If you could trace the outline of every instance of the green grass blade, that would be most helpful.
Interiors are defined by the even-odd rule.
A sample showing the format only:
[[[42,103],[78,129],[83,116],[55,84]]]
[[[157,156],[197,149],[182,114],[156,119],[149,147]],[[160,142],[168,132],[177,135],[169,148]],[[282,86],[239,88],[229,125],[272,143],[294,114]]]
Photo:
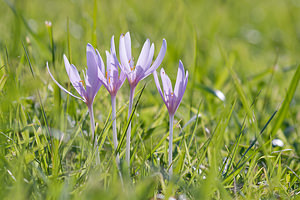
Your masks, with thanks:
[[[277,117],[275,120],[272,130],[272,136],[274,136],[277,132],[278,130],[281,126],[288,112],[290,104],[294,95],[300,79],[300,65],[298,65],[297,69],[291,81],[285,97],[282,104],[280,109],[279,109]]]
[[[115,154],[120,152],[121,146],[123,145],[129,125],[132,120],[136,109],[143,93],[145,88],[147,84],[145,84],[141,90],[141,91],[138,97],[134,107],[133,108],[133,109],[128,121],[127,122],[127,123],[122,135],[121,134],[121,138],[117,148],[115,152]]]

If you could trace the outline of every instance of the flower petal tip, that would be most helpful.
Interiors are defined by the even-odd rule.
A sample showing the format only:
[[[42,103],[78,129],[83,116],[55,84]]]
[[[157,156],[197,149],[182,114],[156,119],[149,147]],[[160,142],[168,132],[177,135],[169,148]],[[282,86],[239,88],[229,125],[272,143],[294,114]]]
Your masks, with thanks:
[[[63,57],[65,66],[67,65],[68,67],[70,64],[70,63],[66,55],[64,53]]]
[[[87,43],[88,48],[89,47],[94,47],[89,43]]]
[[[165,45],[166,47],[167,43],[165,39],[163,39],[163,45]]]
[[[165,39],[163,39],[163,41],[162,45],[161,50],[163,54],[163,58],[166,52],[167,47],[167,43]]]

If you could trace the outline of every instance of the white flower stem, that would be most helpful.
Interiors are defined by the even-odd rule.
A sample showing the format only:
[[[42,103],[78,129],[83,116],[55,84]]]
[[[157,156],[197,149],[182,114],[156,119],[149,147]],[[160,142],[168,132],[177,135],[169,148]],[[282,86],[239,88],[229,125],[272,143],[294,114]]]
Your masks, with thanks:
[[[91,139],[92,143],[94,141],[95,127],[94,115],[93,110],[93,106],[91,105],[87,107],[89,108],[88,109],[90,117],[91,132]]]
[[[172,177],[173,171],[173,166],[171,165],[172,163],[172,156],[173,140],[173,123],[174,115],[170,115],[169,118],[169,150],[168,155],[169,153],[168,157],[169,167],[169,177]]]
[[[113,137],[114,149],[116,150],[118,146],[117,132],[116,121],[116,96],[111,96],[112,110],[113,130]],[[116,161],[119,168],[120,161],[119,158],[119,154],[118,152],[116,156]]]
[[[99,165],[100,163],[100,159],[99,150],[97,145],[97,141],[95,137],[94,138],[95,134],[95,123],[94,119],[93,106],[92,105],[88,106],[88,111],[90,116],[90,120],[91,134],[91,143],[93,144],[94,141],[94,148],[96,152],[95,157],[96,155],[96,165]]]
[[[126,161],[129,168],[130,166],[130,145],[131,129],[131,123],[130,121],[128,128],[126,138]],[[130,118],[130,116],[132,112],[133,96],[134,98],[135,87],[131,88],[130,89],[130,95],[129,102],[128,117],[128,121]]]

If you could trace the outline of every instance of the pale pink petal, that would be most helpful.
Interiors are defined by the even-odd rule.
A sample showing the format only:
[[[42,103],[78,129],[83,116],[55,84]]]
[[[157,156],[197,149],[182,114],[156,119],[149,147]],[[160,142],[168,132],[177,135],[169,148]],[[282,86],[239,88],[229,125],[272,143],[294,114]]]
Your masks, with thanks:
[[[98,73],[98,78],[101,83],[102,84],[103,84],[106,89],[107,87],[107,82],[105,78],[105,67],[102,57],[101,57],[99,52],[97,51],[99,50],[96,50],[97,58],[97,63],[99,68]]]
[[[82,98],[72,94],[72,93],[67,90],[57,82],[51,73],[48,65],[48,61],[46,64],[48,72],[50,75],[50,76],[52,79],[63,91],[72,96],[83,101],[84,101],[86,100]]]
[[[179,92],[179,96],[177,98],[176,106],[175,113],[178,108],[181,102],[186,89],[187,84],[188,80],[188,71],[186,71],[186,75],[183,83],[181,84],[183,85],[180,91]]]
[[[131,41],[130,34],[128,31],[125,35],[125,46],[126,50],[127,58],[130,59],[132,58],[131,51]]]
[[[145,78],[145,72],[143,68],[139,65],[137,66],[136,66],[134,71],[135,73],[135,78],[134,78],[137,86],[138,82]]]
[[[115,36],[112,36],[111,41],[111,46],[110,50],[112,54],[116,54],[115,48],[114,37]]]
[[[123,70],[125,74],[129,73],[131,71],[130,69],[129,60],[126,53],[125,43],[124,39],[124,35],[121,35],[120,38],[119,46],[119,50],[121,65],[120,65],[122,72]]]
[[[119,81],[118,82],[117,90],[119,90],[119,89],[122,85],[124,82],[126,78],[126,76],[124,72],[123,71],[123,70],[120,70],[120,75],[117,77]],[[111,55],[113,56],[114,62],[114,67],[115,65],[117,72],[118,70],[119,72],[118,67],[121,69],[120,64],[116,56],[116,54]]]
[[[178,69],[176,82],[175,86],[174,91],[175,96],[178,97],[179,95],[179,91],[181,91],[184,84],[184,80],[185,76],[183,64],[182,63],[180,59],[179,64],[179,65]]]
[[[97,64],[100,70],[99,71],[103,74],[105,74],[105,66],[101,56],[100,55],[99,51],[96,49],[97,59]]]
[[[153,60],[154,52],[154,43],[152,43],[151,48],[150,47],[148,58],[146,62],[146,66],[151,66],[152,60]]]
[[[112,85],[112,75],[111,71],[112,73],[111,57],[109,52],[107,50],[106,53],[107,67],[106,76],[106,80],[109,90],[109,92],[112,91],[113,86]]]
[[[118,78],[119,80],[118,75],[118,60],[115,59],[115,55],[114,57],[113,55],[109,53],[110,60],[111,72],[110,72],[112,80],[112,83],[115,87],[115,83],[116,85]]]
[[[157,74],[156,69],[153,73],[154,78],[156,86],[160,95],[164,102],[166,104],[164,96],[162,92],[159,80]]]
[[[146,76],[152,73],[158,68],[162,61],[165,55],[167,46],[166,41],[167,40],[163,39],[163,43],[159,53],[156,59],[152,65],[145,73]]]
[[[91,44],[87,44],[86,52],[87,62],[87,67],[88,67],[86,72],[87,76],[86,81],[86,90],[88,98],[89,101],[92,102],[96,94],[101,86],[101,84],[98,78],[98,73],[97,56],[95,51]]]
[[[98,84],[98,72],[97,57],[94,49],[91,44],[87,44],[86,52],[87,62],[87,76],[88,80],[87,80],[92,87]]]
[[[77,70],[75,66],[74,67],[70,65],[70,64],[66,56],[64,55],[63,55],[65,67],[66,70],[68,75],[71,82],[71,83],[76,82],[82,81],[81,80],[81,79]]]
[[[172,94],[173,92],[172,86],[171,82],[169,78],[166,74],[163,68],[161,68],[161,76],[163,87],[164,93],[167,101],[168,96]]]
[[[99,80],[104,86],[107,85],[107,81],[105,77],[104,78],[104,74],[101,73],[103,72],[99,72],[100,70],[98,72],[98,78]]]
[[[78,72],[75,66],[70,64],[66,56],[65,55],[63,56],[64,60],[65,67],[71,83],[76,90],[80,96],[85,98],[86,94],[86,92],[81,82],[83,81],[81,80]]]
[[[147,60],[149,56],[150,44],[150,43],[149,39],[147,39],[144,44],[139,57],[137,62],[137,66],[141,66],[144,70],[144,71],[147,70],[148,65],[147,67],[146,63],[147,65]]]
[[[119,83],[118,81],[118,86],[117,90],[120,90],[118,89],[122,86],[126,79],[126,76],[121,70],[120,74]]]
[[[144,71],[142,67],[138,66],[136,66],[134,70],[130,73],[130,82],[129,80],[131,87],[135,87],[138,83],[141,77],[144,77]]]

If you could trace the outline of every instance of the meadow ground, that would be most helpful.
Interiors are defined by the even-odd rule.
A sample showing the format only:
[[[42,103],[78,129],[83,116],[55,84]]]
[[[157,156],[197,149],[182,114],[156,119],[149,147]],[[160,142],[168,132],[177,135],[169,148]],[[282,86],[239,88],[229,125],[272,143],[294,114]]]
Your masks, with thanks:
[[[115,0],[109,1],[59,0],[0,0],[0,195],[0,199],[156,199],[163,198],[189,199],[299,199],[300,169],[300,87],[296,88],[300,78],[300,2],[296,0],[276,0],[270,1],[252,0],[238,1],[232,0],[224,1],[185,0],[163,1]],[[168,112],[156,88],[152,74],[140,83],[136,91],[132,124],[131,168],[125,165],[125,150],[129,88],[127,80],[117,94],[117,131],[120,144],[121,169],[118,173],[112,141],[112,130],[110,116],[111,106],[109,94],[102,85],[94,101],[94,109],[99,148],[95,151],[89,140],[90,126],[87,108],[83,102],[68,95],[59,89],[52,80],[46,70],[47,60],[53,74],[60,83],[76,94],[70,83],[63,62],[63,53],[81,71],[86,68],[86,44],[90,43],[99,50],[103,58],[110,45],[110,39],[113,34],[118,48],[119,36],[127,31],[131,33],[133,55],[137,58],[144,42],[148,37],[155,45],[155,58],[158,53],[164,37],[167,42],[167,53],[159,69],[163,67],[174,83],[180,58],[189,72],[189,82],[181,104],[175,116],[173,154],[174,177],[168,179]],[[276,143],[273,139],[279,139],[284,145]],[[46,26],[45,21],[51,22],[52,26]]]

